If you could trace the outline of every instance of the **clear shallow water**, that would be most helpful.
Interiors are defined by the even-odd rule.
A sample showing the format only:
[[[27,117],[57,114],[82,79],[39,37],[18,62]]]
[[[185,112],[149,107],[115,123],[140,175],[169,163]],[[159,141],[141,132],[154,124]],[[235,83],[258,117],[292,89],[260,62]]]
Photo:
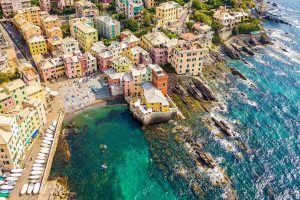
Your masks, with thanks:
[[[126,106],[120,105],[115,105],[101,108],[91,109],[76,116],[72,119],[80,133],[72,133],[67,138],[71,154],[71,162],[68,164],[61,164],[60,153],[57,154],[52,172],[53,177],[59,174],[69,177],[70,191],[76,191],[78,199],[86,200],[91,199],[175,199],[172,189],[169,184],[165,180],[163,174],[155,168],[150,159],[149,150],[147,144],[140,126],[132,117]],[[108,169],[101,169],[101,164],[106,164]],[[99,144],[105,144],[107,149],[100,148]]]
[[[231,75],[228,76],[229,82],[225,84],[217,82],[213,87],[217,88],[228,108],[227,112],[215,112],[225,117],[235,125],[235,130],[239,133],[240,139],[251,149],[250,153],[245,153],[239,148],[229,151],[224,147],[228,144],[236,145],[230,138],[217,139],[209,132],[199,120],[200,115],[195,114],[195,118],[183,122],[192,127],[193,132],[199,137],[204,144],[205,151],[210,152],[229,176],[237,193],[239,199],[300,199],[300,142],[300,30],[297,24],[300,18],[300,0],[291,1],[273,0],[279,4],[278,11],[295,26],[270,23],[265,23],[264,27],[269,30],[271,37],[275,39],[274,45],[258,49],[256,56],[247,58],[252,68],[238,61],[230,61],[229,65],[239,70],[256,85],[257,89],[249,88],[249,82],[242,81]],[[151,163],[148,145],[139,125],[132,119],[126,107],[117,106],[91,110],[73,118],[82,132],[68,138],[71,149],[72,159],[70,165],[60,165],[58,155],[53,170],[53,174],[60,173],[69,177],[71,190],[78,192],[78,199],[195,199],[188,184],[179,183],[179,178],[169,184],[162,172],[157,170],[156,165]],[[205,199],[222,199],[225,190],[211,186],[206,179],[200,180]],[[164,144],[181,160],[186,156],[169,135]],[[165,173],[168,178],[178,161],[166,155],[162,160],[169,168]],[[108,149],[102,152],[99,147],[101,143],[106,144]],[[107,171],[101,171],[100,167],[105,162],[108,166]],[[242,152],[243,158],[235,157],[238,152]],[[157,140],[157,150],[161,144]],[[182,164],[190,161],[186,159]],[[166,153],[160,150],[161,155]],[[288,52],[282,51],[284,47]],[[246,97],[240,94],[244,93]]]

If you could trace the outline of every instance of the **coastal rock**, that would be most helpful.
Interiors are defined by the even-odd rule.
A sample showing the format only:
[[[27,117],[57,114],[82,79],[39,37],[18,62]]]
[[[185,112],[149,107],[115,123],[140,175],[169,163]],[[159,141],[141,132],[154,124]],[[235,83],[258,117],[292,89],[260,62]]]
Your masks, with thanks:
[[[236,76],[237,76],[243,80],[247,80],[247,78],[237,70],[234,68],[230,68],[232,74]]]
[[[217,101],[217,100],[214,94],[210,88],[204,83],[199,79],[197,78],[193,78],[193,82],[197,88],[201,93],[205,100],[213,101]]]

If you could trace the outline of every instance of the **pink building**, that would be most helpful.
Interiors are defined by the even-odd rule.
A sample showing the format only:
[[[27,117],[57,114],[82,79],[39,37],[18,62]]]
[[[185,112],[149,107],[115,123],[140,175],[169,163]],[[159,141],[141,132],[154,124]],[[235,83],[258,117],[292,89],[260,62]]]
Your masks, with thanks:
[[[113,59],[113,55],[111,51],[110,51],[108,47],[106,47],[102,41],[101,41],[94,43],[90,50],[92,55],[95,57],[96,57],[99,68],[99,70],[103,72],[111,67],[111,60]]]
[[[91,53],[87,52],[86,53],[78,55],[80,61],[82,73],[83,76],[87,76],[96,72],[97,70],[97,63],[96,58],[91,55]]]
[[[125,42],[127,43],[129,48],[132,48],[138,46],[140,43],[140,39],[136,37],[133,33],[127,30],[122,32],[121,31],[120,38],[121,42]]]
[[[132,97],[134,93],[133,94],[134,86],[132,75],[131,73],[127,73],[123,76],[124,92],[125,97]]]
[[[12,96],[7,93],[6,92],[3,88],[0,88],[0,113],[6,113],[12,110],[15,106],[14,100],[13,100]]]
[[[39,0],[40,6],[41,9],[48,12],[51,10],[51,5],[50,0]]]
[[[78,56],[73,54],[74,55],[68,54],[70,55],[64,55],[63,58],[64,63],[65,67],[65,74],[68,78],[72,78],[81,77],[82,75],[82,69],[80,60]]]

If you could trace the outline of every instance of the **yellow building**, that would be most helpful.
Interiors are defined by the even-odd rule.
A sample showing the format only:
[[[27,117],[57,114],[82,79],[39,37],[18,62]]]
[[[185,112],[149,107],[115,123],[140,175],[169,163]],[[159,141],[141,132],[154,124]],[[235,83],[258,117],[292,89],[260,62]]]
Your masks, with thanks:
[[[120,57],[118,58],[117,58],[113,60],[112,61],[112,68],[118,73],[123,73],[127,72],[132,69],[133,65],[132,61],[129,58],[125,57]]]
[[[41,17],[47,15],[47,12],[41,10],[40,7],[36,6],[35,7],[31,7],[25,8],[18,10],[15,17],[13,18],[23,18],[29,22],[30,22],[38,26],[41,26]]]
[[[72,37],[76,38],[77,26],[78,24],[85,23],[89,25],[90,27],[94,27],[94,22],[92,18],[83,17],[81,18],[74,18],[69,20],[70,32]]]
[[[63,33],[61,29],[62,28],[55,27],[54,28],[48,29],[47,28],[46,33],[48,37],[49,38],[58,37],[63,38]]]
[[[34,85],[31,85],[26,87],[28,95],[28,98],[33,99],[37,99],[43,102],[44,106],[47,106],[46,93],[46,92],[43,87]]]
[[[47,39],[47,45],[48,49],[52,54],[53,56],[55,53],[56,50],[57,52],[61,50],[61,48],[60,50],[63,39],[60,37],[51,37]]]
[[[76,38],[78,40],[79,46],[84,52],[89,51],[92,46],[93,43],[98,41],[98,32],[95,28],[91,27],[87,24],[86,23],[82,23],[77,25]]]
[[[46,41],[43,36],[34,36],[28,40],[28,44],[30,51],[31,55],[34,55],[45,54],[49,51],[47,51],[47,46]]]
[[[19,29],[22,35],[25,40],[26,41],[33,37],[34,36],[42,35],[42,32],[40,27],[33,24],[29,22],[22,24]]]
[[[166,98],[159,89],[158,89],[150,82],[146,82],[142,83],[142,103],[144,103],[149,111],[150,108],[152,111],[153,112],[169,112],[170,110],[170,105],[167,99]]]
[[[162,3],[157,7],[156,8],[156,17],[158,20],[158,26],[161,27],[168,24],[176,21],[178,16],[178,12],[179,4],[175,2],[171,1],[163,3]]]
[[[25,83],[20,79],[16,79],[16,80],[10,82],[4,85],[3,87],[7,92],[11,94],[15,103],[15,105],[17,105],[23,102],[28,99],[28,97]]]

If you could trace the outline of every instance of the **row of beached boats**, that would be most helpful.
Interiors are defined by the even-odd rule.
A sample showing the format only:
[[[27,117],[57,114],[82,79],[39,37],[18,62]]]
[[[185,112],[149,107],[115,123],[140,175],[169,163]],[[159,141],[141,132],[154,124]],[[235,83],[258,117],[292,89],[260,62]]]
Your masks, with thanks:
[[[20,193],[20,195],[29,195],[33,194],[34,195],[38,194],[41,186],[41,180],[43,176],[45,168],[51,148],[51,145],[54,139],[54,134],[56,129],[57,123],[56,119],[49,127],[46,131],[46,132],[41,144],[41,148],[32,166],[32,168],[30,174],[28,183],[25,183],[22,187]]]
[[[4,200],[9,197],[9,195],[13,189],[16,183],[20,176],[22,176],[23,169],[13,169],[9,172],[11,173],[2,174],[4,175],[0,176],[0,200]]]

